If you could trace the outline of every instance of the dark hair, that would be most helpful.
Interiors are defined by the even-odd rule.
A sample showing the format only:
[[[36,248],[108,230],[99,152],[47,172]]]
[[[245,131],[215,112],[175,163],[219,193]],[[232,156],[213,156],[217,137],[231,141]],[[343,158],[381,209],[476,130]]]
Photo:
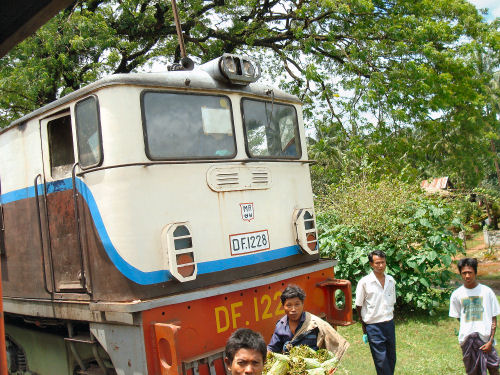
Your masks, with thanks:
[[[461,272],[463,267],[468,266],[473,268],[476,275],[477,273],[477,269],[478,263],[476,258],[464,258],[460,260],[459,260],[457,264],[460,274]]]
[[[298,298],[303,302],[305,300],[306,294],[303,289],[296,285],[290,284],[285,289],[282,293],[280,297],[282,305],[284,305],[287,299]]]
[[[370,263],[373,263],[373,256],[377,256],[385,259],[386,257],[386,255],[383,251],[379,250],[375,250],[368,254],[368,258]]]
[[[261,334],[257,332],[247,328],[240,328],[233,332],[229,338],[226,344],[225,351],[225,355],[231,364],[232,363],[235,355],[241,348],[255,350],[261,353],[263,362],[265,361],[267,353],[267,347],[265,342]]]

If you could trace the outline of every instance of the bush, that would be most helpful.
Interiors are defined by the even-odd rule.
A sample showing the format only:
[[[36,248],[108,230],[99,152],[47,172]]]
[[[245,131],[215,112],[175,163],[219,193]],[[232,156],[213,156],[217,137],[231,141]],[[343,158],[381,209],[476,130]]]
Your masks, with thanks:
[[[470,195],[457,195],[453,197],[449,202],[456,215],[460,220],[464,227],[466,233],[476,232],[477,230],[482,228],[482,222],[488,217],[486,213],[481,208],[477,201],[470,202]],[[458,232],[460,228],[454,228],[455,232]]]
[[[329,194],[318,199],[317,218],[320,247],[322,256],[339,259],[336,268],[336,277],[350,280],[354,287],[362,276],[371,271],[367,256],[372,250],[383,250],[387,256],[387,273],[395,278],[397,285],[397,303],[400,307],[404,306],[433,313],[434,308],[449,297],[450,283],[453,273],[448,270],[453,256],[462,251],[461,242],[448,228],[460,225],[445,201],[426,196],[417,189],[403,183],[391,181],[383,181],[376,183],[357,181],[330,190]]]

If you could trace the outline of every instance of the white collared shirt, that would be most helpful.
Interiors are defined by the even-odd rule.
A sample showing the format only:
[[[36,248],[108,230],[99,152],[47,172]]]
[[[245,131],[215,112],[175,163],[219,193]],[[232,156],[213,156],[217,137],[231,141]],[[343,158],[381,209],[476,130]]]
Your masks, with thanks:
[[[362,319],[367,324],[380,323],[393,319],[393,315],[394,305],[396,301],[395,281],[392,276],[385,274],[385,280],[384,287],[380,284],[373,271],[361,279],[357,285],[356,290],[356,297],[355,304],[362,307],[361,312]]]

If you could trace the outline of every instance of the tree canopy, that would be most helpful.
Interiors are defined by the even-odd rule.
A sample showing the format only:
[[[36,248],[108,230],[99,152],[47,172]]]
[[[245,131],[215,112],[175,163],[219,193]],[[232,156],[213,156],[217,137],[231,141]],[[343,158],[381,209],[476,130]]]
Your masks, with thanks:
[[[453,175],[465,185],[474,184],[491,174],[496,152],[491,149],[498,137],[498,109],[492,106],[491,81],[500,61],[500,22],[488,24],[473,5],[463,0],[185,0],[178,4],[187,53],[203,63],[226,52],[241,52],[257,57],[269,77],[305,101],[305,113],[317,141],[312,153],[322,160],[318,168],[333,167],[335,171],[321,175],[326,182],[338,179],[337,171],[362,161],[383,175],[403,172],[409,177],[443,174]],[[106,74],[131,72],[140,69],[147,70],[150,63],[172,61],[179,53],[170,2],[155,0],[88,0],[77,2],[73,7],[63,11],[34,35],[19,45],[0,61],[0,127],[19,117]]]

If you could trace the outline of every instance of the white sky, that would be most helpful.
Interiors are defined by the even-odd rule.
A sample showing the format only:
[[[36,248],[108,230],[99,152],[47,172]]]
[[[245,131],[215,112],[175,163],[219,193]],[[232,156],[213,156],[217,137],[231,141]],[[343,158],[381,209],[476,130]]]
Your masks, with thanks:
[[[469,2],[473,4],[479,9],[488,8],[489,10],[488,14],[486,17],[487,20],[490,21],[497,17],[500,17],[500,1],[496,0],[469,0]]]

